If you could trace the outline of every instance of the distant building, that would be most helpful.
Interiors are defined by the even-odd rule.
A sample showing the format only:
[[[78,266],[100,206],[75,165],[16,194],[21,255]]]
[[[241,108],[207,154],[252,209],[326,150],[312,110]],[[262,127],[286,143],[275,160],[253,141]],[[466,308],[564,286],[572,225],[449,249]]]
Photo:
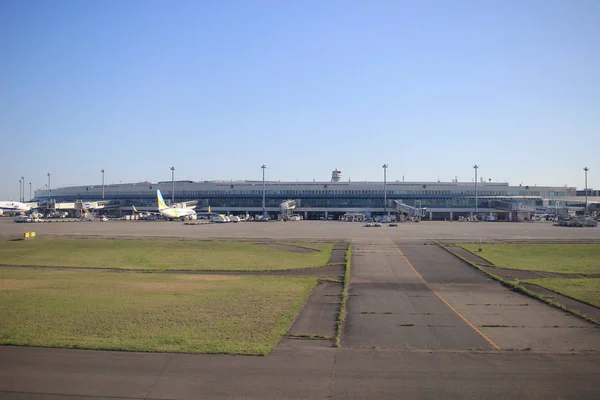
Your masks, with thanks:
[[[588,188],[587,192],[587,196],[590,197],[590,196],[595,197],[600,197],[600,190],[596,190],[589,188]],[[576,192],[576,196],[584,196],[586,195],[586,191],[585,189],[583,190],[577,190]]]
[[[426,219],[443,220],[472,215],[476,210],[475,204],[477,199],[477,211],[483,216],[492,215],[501,220],[511,220],[529,218],[533,213],[550,212],[563,208],[584,209],[584,200],[575,187],[529,186],[512,186],[507,183],[486,181],[477,183],[465,182],[387,182],[386,193],[387,203],[384,209],[384,191],[383,182],[341,182],[341,171],[332,171],[332,182],[266,182],[266,211],[276,216],[281,202],[287,200],[296,200],[295,212],[304,215],[304,219],[336,219],[347,213],[363,213],[368,216],[382,215],[386,211],[392,214],[403,214],[407,208],[413,207],[424,211]],[[257,214],[262,212],[262,181],[175,181],[175,202],[197,201],[196,210],[203,211],[210,205],[212,212],[220,212]],[[156,205],[156,190],[160,188],[165,198],[170,198],[172,193],[172,181],[158,182],[144,182],[104,185],[105,200],[119,201],[125,208],[132,205],[151,207]],[[51,197],[57,202],[90,201],[101,199],[102,185],[87,185],[58,188],[52,188]],[[48,199],[48,191],[41,189],[36,191],[34,201],[43,202]],[[588,198],[589,202],[599,201],[598,191],[591,191]]]

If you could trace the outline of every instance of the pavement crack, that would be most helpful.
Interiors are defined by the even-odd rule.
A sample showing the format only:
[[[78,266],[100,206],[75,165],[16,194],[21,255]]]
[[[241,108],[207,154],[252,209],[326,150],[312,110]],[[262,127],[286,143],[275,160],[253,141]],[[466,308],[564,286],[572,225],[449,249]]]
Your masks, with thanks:
[[[333,357],[333,363],[332,372],[329,385],[329,389],[327,397],[327,399],[333,399],[333,388],[335,376],[337,359],[337,352],[334,352]]]
[[[156,383],[158,379],[162,374],[165,370],[168,364],[171,360],[173,355],[169,354],[166,359],[161,368],[144,394],[142,398],[144,399],[148,399],[148,396],[150,392],[155,386]]]
[[[335,339],[335,337],[323,335],[311,334],[287,334],[283,337],[286,339],[299,340],[328,340],[330,341]]]

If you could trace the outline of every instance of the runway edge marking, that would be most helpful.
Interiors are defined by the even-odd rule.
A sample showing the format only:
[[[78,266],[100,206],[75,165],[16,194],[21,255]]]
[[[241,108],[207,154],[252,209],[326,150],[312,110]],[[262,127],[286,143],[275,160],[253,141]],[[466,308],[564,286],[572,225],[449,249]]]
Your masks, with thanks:
[[[438,298],[456,314],[465,322],[491,345],[497,350],[501,350],[501,348],[486,335],[480,330],[475,326],[465,317],[446,301],[440,294],[430,287],[428,283],[416,269],[404,254],[394,242],[394,245],[397,251],[403,258],[416,275],[421,279]]]

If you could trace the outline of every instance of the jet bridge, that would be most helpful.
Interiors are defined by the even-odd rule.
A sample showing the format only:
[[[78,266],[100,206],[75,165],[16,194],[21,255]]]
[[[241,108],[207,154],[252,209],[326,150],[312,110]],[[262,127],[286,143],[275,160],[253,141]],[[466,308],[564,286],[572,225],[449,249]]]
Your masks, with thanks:
[[[199,202],[198,200],[192,200],[190,201],[189,201],[178,203],[173,204],[172,207],[177,208],[188,208],[195,209]]]
[[[72,204],[75,206],[71,208],[78,210],[95,210],[109,208],[118,208],[120,205],[120,201],[110,200],[91,201],[87,202],[85,201],[79,200],[74,203],[57,203],[60,204]]]
[[[47,205],[47,209],[52,210],[71,210],[75,209],[75,202],[60,202],[50,201]]]
[[[416,207],[411,206],[406,204],[401,200],[393,200],[393,204],[394,204],[396,208],[396,212],[399,214],[405,214],[409,218],[419,218],[419,219],[424,217],[426,213],[426,208]]]
[[[281,201],[280,206],[281,220],[284,221],[288,221],[292,215],[293,211],[296,207],[296,200],[286,200],[282,202]]]

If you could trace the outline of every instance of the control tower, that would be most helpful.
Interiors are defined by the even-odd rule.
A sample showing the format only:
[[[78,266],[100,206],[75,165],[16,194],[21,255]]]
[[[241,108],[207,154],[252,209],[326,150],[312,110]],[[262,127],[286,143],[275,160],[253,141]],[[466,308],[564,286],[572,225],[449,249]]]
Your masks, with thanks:
[[[337,167],[332,173],[331,182],[340,182],[342,178],[342,172],[338,170],[337,171]]]

